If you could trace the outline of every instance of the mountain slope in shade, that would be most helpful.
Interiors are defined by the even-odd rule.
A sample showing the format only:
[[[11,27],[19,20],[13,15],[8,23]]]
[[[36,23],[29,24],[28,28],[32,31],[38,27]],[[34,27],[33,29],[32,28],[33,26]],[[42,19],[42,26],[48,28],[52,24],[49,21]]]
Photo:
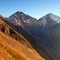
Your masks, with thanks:
[[[34,46],[39,53],[41,53],[40,50],[41,46],[43,49],[45,54],[41,54],[44,56],[46,56],[44,57],[48,60],[60,60],[60,36],[59,38],[60,34],[60,17],[50,13],[46,15],[41,18],[36,22],[33,23],[35,24],[32,24],[28,23],[30,24],[23,23],[24,28],[29,31],[27,32],[30,32],[31,36],[33,36],[34,39]],[[29,41],[33,41],[33,40],[31,40]],[[17,27],[17,29],[18,29],[18,28]],[[21,33],[21,32],[20,31],[20,33]],[[49,58],[48,59],[48,57],[49,57]]]
[[[0,60],[46,60],[40,56],[32,47],[31,44],[26,40],[28,39],[25,39],[22,35],[18,33],[14,30],[8,25],[4,22],[5,18],[4,19],[1,15],[0,18]]]
[[[48,54],[49,57],[49,54],[52,59],[49,60],[59,60],[60,60],[60,17],[57,16],[53,14],[49,14],[45,16],[38,20],[38,25],[27,26],[28,31],[29,30],[36,40],[36,41],[38,44],[38,45],[42,47],[43,45],[43,48]],[[48,60],[50,59],[46,59]],[[47,55],[46,54],[46,56],[47,56]]]
[[[38,44],[38,45],[42,47],[43,45],[43,48],[48,54],[49,57],[49,54],[52,59],[49,60],[59,60],[60,60],[60,17],[57,16],[53,14],[47,14],[47,15],[38,20],[38,25],[33,25],[35,26],[31,25],[33,26],[27,26],[28,31],[29,30],[36,40],[36,41]],[[48,60],[50,59],[46,59]],[[46,54],[46,56],[47,56],[47,55]]]

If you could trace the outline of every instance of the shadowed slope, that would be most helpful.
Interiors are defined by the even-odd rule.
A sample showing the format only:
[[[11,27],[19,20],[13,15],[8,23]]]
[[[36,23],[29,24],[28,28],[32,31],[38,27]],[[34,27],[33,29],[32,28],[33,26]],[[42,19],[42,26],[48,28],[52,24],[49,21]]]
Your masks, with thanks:
[[[22,32],[23,33],[25,38],[27,38],[31,42],[32,45],[40,54],[43,53],[42,56],[44,56],[47,60],[60,60],[60,17],[54,14],[50,13],[42,17],[42,18],[41,18],[35,22],[32,23],[29,21],[29,23],[26,23],[26,21],[22,24],[25,30],[25,32],[26,32],[27,29],[27,33],[24,33]],[[23,20],[22,17],[20,17],[21,14],[19,13],[19,14],[15,14],[12,16],[13,18],[10,17],[11,18],[11,21],[15,21],[16,22],[14,19],[14,18],[16,18],[16,15],[19,16],[16,20],[18,21],[18,20]],[[18,27],[13,28],[18,32],[21,33],[21,31],[19,30],[20,29],[20,27],[18,28]],[[26,19],[24,18],[24,20]],[[28,33],[30,33],[30,35]],[[15,25],[13,24],[13,25]],[[33,37],[31,38],[31,37]],[[15,16],[14,15],[15,15]],[[14,17],[13,16],[14,16]],[[23,16],[24,17],[24,16]],[[34,20],[35,21],[35,20]],[[21,22],[20,22],[21,23]],[[18,23],[17,23],[18,24]],[[23,30],[23,29],[22,29]],[[28,35],[29,35],[29,36]],[[34,44],[33,44],[34,43]]]

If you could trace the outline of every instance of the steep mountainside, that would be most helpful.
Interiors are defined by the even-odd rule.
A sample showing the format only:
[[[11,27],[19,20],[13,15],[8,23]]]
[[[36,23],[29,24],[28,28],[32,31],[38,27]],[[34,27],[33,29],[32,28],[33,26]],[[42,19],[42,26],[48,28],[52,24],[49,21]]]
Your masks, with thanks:
[[[36,22],[35,22],[33,24],[30,22],[29,23],[25,23],[25,22],[22,24],[24,28],[22,30],[24,30],[26,32],[26,36],[25,33],[22,32],[22,33],[27,38],[27,36],[28,36],[28,40],[32,43],[32,42],[34,42],[34,44],[32,44],[34,47],[38,52],[41,53],[41,50],[44,51],[42,54],[47,60],[60,60],[60,37],[59,36],[60,36],[60,17],[55,15],[51,13],[48,14],[39,19],[39,20],[36,20]],[[15,30],[18,32],[18,30],[16,30],[16,28],[18,29],[17,27],[15,27]],[[21,31],[19,31],[19,33],[21,33]],[[11,22],[13,19],[11,19]],[[21,17],[19,16],[19,17]],[[11,17],[10,17],[11,18]],[[15,17],[14,17],[15,18]],[[14,25],[14,24],[13,24]],[[20,27],[19,27],[20,28]],[[28,35],[29,35],[29,36]],[[32,37],[32,38],[31,38]],[[31,39],[30,38],[31,38]],[[29,39],[30,39],[30,40]],[[31,40],[32,39],[32,40]],[[42,48],[42,49],[41,49]]]
[[[47,51],[48,55],[50,55],[50,56],[52,59],[50,59],[50,60],[60,60],[60,47],[59,46],[60,46],[60,37],[59,36],[60,36],[60,17],[57,16],[52,14],[49,14],[45,16],[40,19],[39,19],[37,23],[38,25],[32,25],[32,26],[28,26],[26,27],[29,30],[34,37],[39,45],[39,46],[43,46],[43,48],[45,51]],[[49,59],[48,60],[49,60]]]
[[[0,60],[45,60],[45,59],[41,57],[31,45],[28,41],[27,39],[26,39],[20,34],[14,30],[13,31],[13,27],[12,29],[8,24],[4,23],[8,20],[4,18],[5,17],[0,16]]]

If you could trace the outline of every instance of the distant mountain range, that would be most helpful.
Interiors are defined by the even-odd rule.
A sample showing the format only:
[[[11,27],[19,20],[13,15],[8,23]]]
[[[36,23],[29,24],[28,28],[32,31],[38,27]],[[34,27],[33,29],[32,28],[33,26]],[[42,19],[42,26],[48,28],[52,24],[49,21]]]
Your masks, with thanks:
[[[11,20],[15,22],[21,23],[25,23],[30,24],[36,23],[40,22],[38,23],[43,25],[47,24],[45,25],[50,24],[50,25],[53,24],[54,22],[59,23],[60,21],[60,17],[55,15],[51,13],[48,14],[37,20],[37,19],[28,15],[23,13],[24,12],[17,12],[13,14],[8,18]]]
[[[50,13],[44,16],[37,20],[37,19],[26,14],[22,12],[17,12],[13,14],[8,18],[4,18],[1,16],[0,15],[0,19],[4,20],[5,23],[20,35],[20,34],[27,40],[21,43],[26,44],[30,43],[33,49],[34,49],[43,57],[47,60],[60,60],[60,17],[54,14]],[[18,39],[18,41],[20,41],[19,37],[15,34],[13,34],[13,36],[9,35],[13,33],[11,33],[7,34],[13,38]],[[36,58],[37,59],[33,58],[35,60],[41,60],[36,57]],[[31,59],[29,60],[32,60],[32,57]],[[3,31],[5,32],[4,29]]]

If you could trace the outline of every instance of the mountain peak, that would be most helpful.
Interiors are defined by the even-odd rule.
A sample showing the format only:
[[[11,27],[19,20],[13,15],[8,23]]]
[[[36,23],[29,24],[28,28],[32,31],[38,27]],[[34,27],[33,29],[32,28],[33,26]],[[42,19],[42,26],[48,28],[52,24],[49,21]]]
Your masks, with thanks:
[[[50,13],[45,16],[47,17],[51,20],[56,21],[56,23],[60,23],[60,17],[54,14]]]
[[[46,14],[49,15],[54,15],[56,14],[50,13]]]
[[[57,23],[60,23],[60,17],[54,14],[50,13],[48,13],[48,14],[39,19],[38,21],[41,21],[38,23],[41,23],[43,25],[53,25]]]
[[[44,16],[51,16],[60,17],[52,13],[49,13]]]
[[[14,14],[25,14],[22,12],[18,11]]]
[[[17,12],[13,14],[8,18],[11,20],[20,24],[27,23],[31,23],[29,24],[36,22],[36,19],[22,12],[17,11]]]

